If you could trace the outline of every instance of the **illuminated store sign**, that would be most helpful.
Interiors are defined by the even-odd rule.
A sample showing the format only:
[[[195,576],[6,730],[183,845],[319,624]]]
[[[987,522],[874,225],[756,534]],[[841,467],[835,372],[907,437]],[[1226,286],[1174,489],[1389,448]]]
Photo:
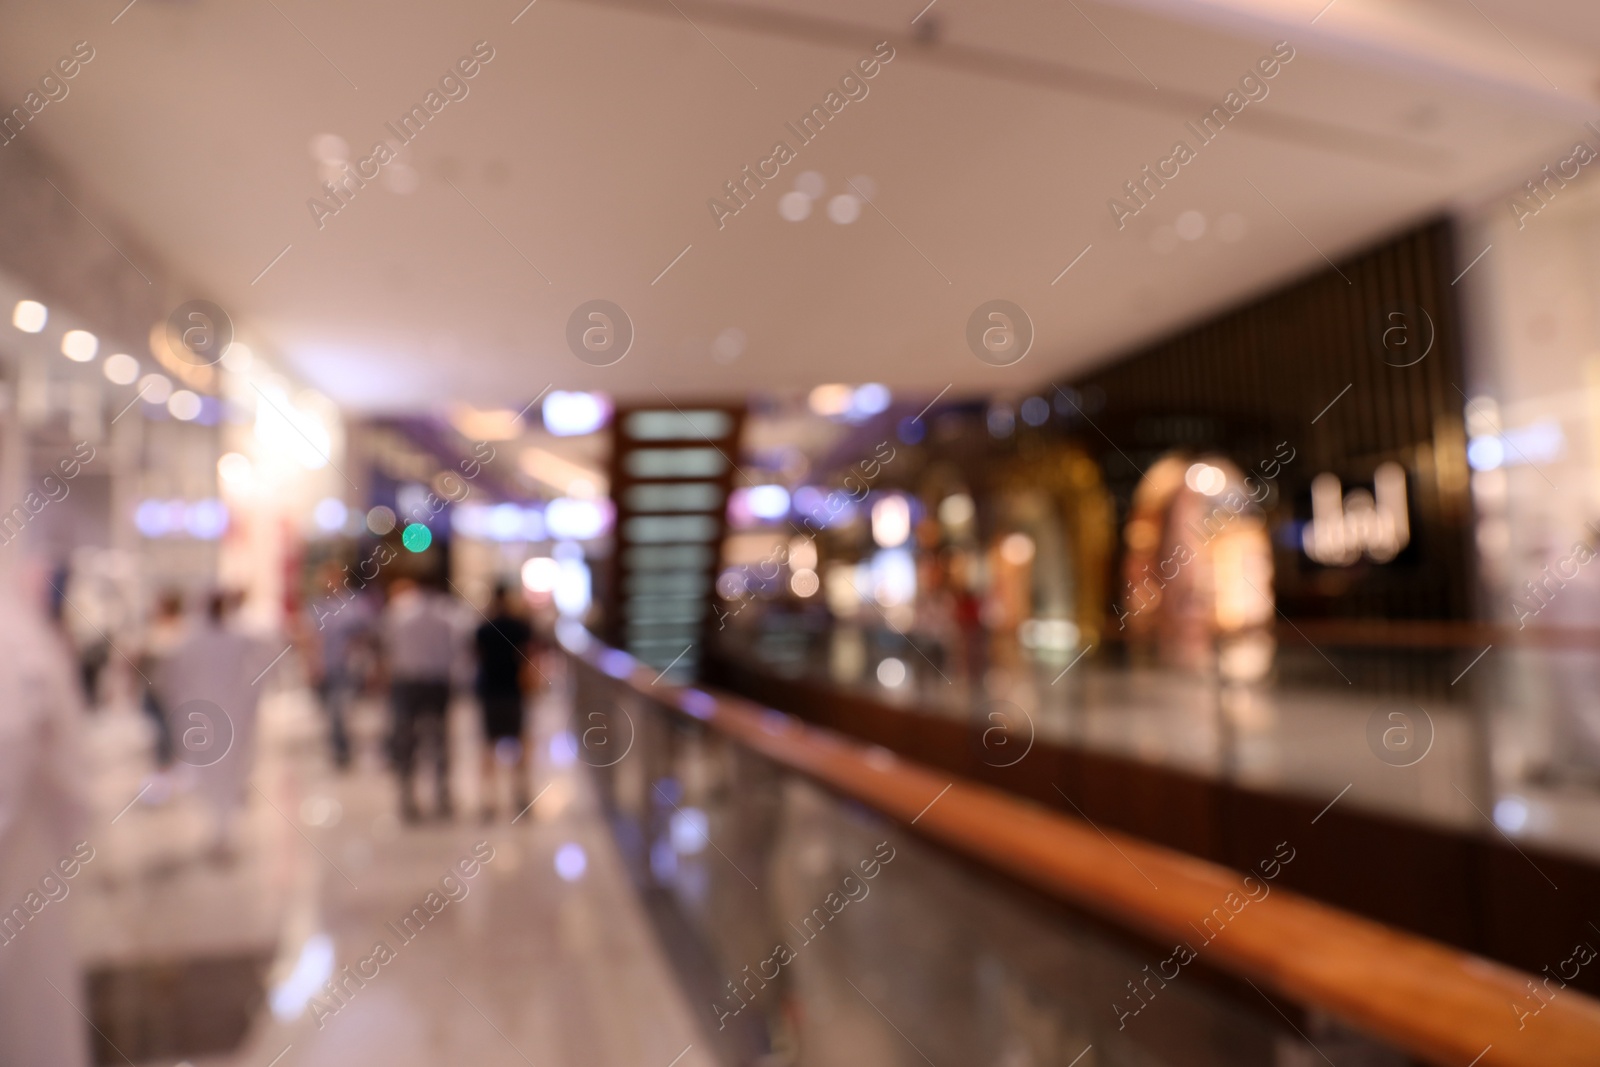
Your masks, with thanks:
[[[1391,561],[1409,542],[1410,536],[1405,472],[1398,463],[1390,462],[1379,466],[1375,472],[1373,491],[1358,487],[1345,494],[1337,476],[1326,471],[1312,480],[1312,521],[1302,530],[1302,545],[1308,557],[1321,564],[1332,566],[1348,566],[1365,557],[1379,563]]]

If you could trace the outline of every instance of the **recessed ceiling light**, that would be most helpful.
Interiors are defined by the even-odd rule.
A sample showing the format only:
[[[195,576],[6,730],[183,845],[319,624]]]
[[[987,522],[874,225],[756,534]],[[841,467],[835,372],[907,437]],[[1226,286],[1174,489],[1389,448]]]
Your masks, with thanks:
[[[778,211],[781,217],[790,222],[800,222],[807,218],[811,212],[812,200],[806,193],[797,190],[784,194],[778,201]]]
[[[22,300],[16,304],[13,315],[13,323],[16,328],[24,332],[35,333],[42,331],[48,319],[48,310],[43,304],[30,300]]]
[[[62,337],[61,350],[68,358],[78,362],[87,362],[93,359],[98,349],[98,341],[94,334],[83,330],[70,330]]]
[[[151,404],[165,404],[173,392],[171,381],[164,375],[152,373],[144,377],[140,382],[139,394],[142,399]]]
[[[337,134],[323,133],[313,137],[308,145],[312,158],[324,164],[341,164],[348,160],[349,150],[347,142]]]
[[[421,183],[420,173],[415,169],[405,164],[396,162],[389,165],[383,170],[385,186],[392,192],[403,195],[407,195],[417,190]]]
[[[1178,237],[1186,241],[1196,241],[1205,234],[1207,226],[1206,216],[1197,210],[1189,210],[1181,213],[1175,221],[1174,228]]]
[[[819,171],[809,170],[798,175],[795,182],[795,190],[812,199],[819,199],[826,190],[826,181]]]
[[[877,188],[876,183],[871,177],[864,175],[858,175],[849,179],[847,186],[859,197],[869,201],[873,200],[877,195]]]
[[[228,346],[223,353],[221,360],[223,367],[232,372],[241,374],[249,372],[253,355],[251,349],[245,344],[235,341]]]
[[[138,378],[140,367],[138,360],[125,353],[116,353],[108,356],[102,368],[104,376],[114,384],[125,385],[130,384]]]
[[[841,415],[847,411],[854,396],[854,391],[851,386],[840,384],[827,384],[815,387],[809,394],[808,402],[813,413],[825,417]]]
[[[216,465],[219,477],[224,483],[237,490],[247,490],[253,482],[254,470],[253,464],[249,458],[237,452],[228,452],[219,458]]]
[[[745,351],[747,340],[746,333],[737,327],[728,327],[722,331],[712,343],[711,352],[713,358],[717,363],[726,364],[738,359]]]
[[[830,199],[827,210],[830,220],[838,224],[847,225],[854,222],[860,216],[861,202],[856,196],[848,194],[840,194]]]
[[[202,409],[202,402],[200,397],[190,390],[182,389],[172,393],[167,402],[167,409],[174,418],[183,421],[190,421],[198,417]]]

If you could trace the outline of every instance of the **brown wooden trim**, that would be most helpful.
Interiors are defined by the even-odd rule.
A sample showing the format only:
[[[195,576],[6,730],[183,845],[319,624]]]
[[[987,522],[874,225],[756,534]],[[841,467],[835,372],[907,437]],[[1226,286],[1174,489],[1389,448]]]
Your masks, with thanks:
[[[1062,901],[1157,942],[1193,940],[1193,922],[1241,888],[1238,872],[1112,831],[1103,833],[1080,821],[982,784],[933,770],[737,697],[653,682],[653,673],[638,663],[617,681],[644,697],[694,718],[762,756],[904,824],[928,839]],[[1565,988],[1519,1031],[1511,1005],[1524,1002],[1529,974],[1326,906],[1282,888],[1249,905],[1251,921],[1231,926],[1201,950],[1208,964],[1302,1005],[1322,1009],[1427,1062],[1447,1067],[1518,1067],[1592,1067],[1600,1057],[1600,1001]],[[598,640],[567,631],[560,640],[571,657],[597,671],[606,649]]]
[[[1285,643],[1303,645],[1309,642],[1343,648],[1430,648],[1481,651],[1486,645],[1565,649],[1589,649],[1600,651],[1600,627],[1567,627],[1533,626],[1523,628],[1507,625],[1453,621],[1376,620],[1307,620],[1278,628],[1278,638]]]

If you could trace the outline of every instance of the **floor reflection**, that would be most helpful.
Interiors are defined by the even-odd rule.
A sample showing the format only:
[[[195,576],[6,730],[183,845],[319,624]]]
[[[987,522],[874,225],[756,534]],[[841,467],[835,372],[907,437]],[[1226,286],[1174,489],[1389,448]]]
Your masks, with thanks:
[[[402,828],[393,779],[383,761],[384,708],[372,701],[355,709],[357,760],[349,773],[338,774],[327,757],[321,718],[306,691],[290,687],[263,701],[262,734],[241,848],[231,861],[208,854],[204,818],[192,794],[150,786],[150,736],[134,708],[106,708],[90,724],[96,814],[90,839],[98,853],[76,888],[76,938],[91,984],[93,1014],[105,1034],[99,1062],[226,1067],[309,1067],[346,1063],[646,1064],[711,1065],[690,1008],[679,991],[572,754],[568,706],[562,696],[545,696],[534,713],[533,792],[545,791],[523,816],[482,825],[475,816]],[[462,700],[452,710],[452,784],[461,813],[478,811],[481,767],[476,709]],[[373,960],[380,941],[392,958]]]
[[[1271,674],[1257,682],[1227,682],[1214,671],[1063,656],[1034,658],[1016,647],[991,650],[975,676],[959,669],[968,657],[946,657],[901,635],[846,625],[808,634],[779,616],[755,632],[723,634],[725,653],[761,662],[774,675],[820,680],[904,710],[987,723],[991,711],[1016,718],[1016,735],[1118,755],[1255,789],[1340,804],[1471,833],[1526,840],[1592,859],[1600,855],[1600,763],[1592,766],[1573,732],[1599,729],[1600,707],[1557,691],[1564,654],[1537,649],[1499,649],[1473,666],[1472,684],[1452,689],[1447,670],[1436,687],[1413,693],[1415,679],[1347,682],[1337,666],[1314,649],[1277,649]],[[1398,724],[1413,732],[1420,752],[1413,761],[1378,754],[1384,731]]]

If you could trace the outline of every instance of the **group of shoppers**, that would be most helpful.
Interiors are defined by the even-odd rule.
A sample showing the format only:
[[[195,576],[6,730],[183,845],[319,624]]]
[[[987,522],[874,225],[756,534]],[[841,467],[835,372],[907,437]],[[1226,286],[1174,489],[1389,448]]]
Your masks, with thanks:
[[[1,915],[0,974],[0,1064],[85,1064],[90,1057],[78,1008],[84,994],[62,908],[32,908],[39,880],[93,845],[84,786],[83,715],[95,694],[68,656],[66,635],[8,589],[0,592],[0,748],[0,907],[24,909]],[[447,715],[458,654],[470,647],[476,661],[476,690],[486,742],[484,796],[493,797],[496,764],[513,774],[517,810],[527,808],[524,712],[540,643],[512,586],[498,585],[487,610],[479,613],[434,586],[408,579],[395,579],[381,608],[363,594],[311,629],[312,672],[329,719],[334,763],[348,767],[353,755],[345,711],[373,674],[363,668],[363,657],[374,651],[391,700],[391,755],[400,779],[402,817],[420,819],[412,782],[420,751],[431,749],[439,816],[450,815]],[[253,769],[258,705],[265,678],[287,651],[238,623],[239,595],[215,591],[192,620],[175,592],[160,595],[139,643],[117,641],[131,668],[143,712],[152,722],[158,771],[134,799],[147,799],[180,781],[210,808],[213,854],[232,857]]]
[[[458,674],[470,652],[483,734],[483,818],[493,818],[499,768],[512,777],[510,790],[517,812],[526,806],[528,794],[524,710],[536,676],[539,644],[522,600],[508,583],[496,584],[488,607],[481,612],[431,582],[398,576],[381,592],[374,584],[358,592],[317,598],[308,605],[301,649],[327,723],[331,758],[341,770],[353,763],[350,707],[361,694],[386,694],[389,707],[387,754],[398,778],[401,818],[413,823],[423,816],[417,800],[418,771],[432,770],[435,815],[447,819],[455,813],[450,786],[448,713]],[[254,761],[257,711],[266,674],[286,650],[237,624],[238,595],[220,592],[209,595],[198,620],[188,620],[181,595],[169,592],[159,595],[133,666],[139,677],[142,709],[153,726],[158,773],[144,799],[158,801],[175,788],[192,789],[211,811],[212,852],[222,859],[233,854]]]
[[[431,582],[400,576],[389,583],[381,609],[370,592],[312,603],[307,642],[315,683],[329,722],[330,743],[336,765],[349,766],[352,755],[347,713],[354,695],[386,683],[390,709],[389,752],[399,780],[400,814],[408,823],[422,819],[416,796],[418,770],[433,769],[435,815],[447,819],[455,813],[449,779],[449,708],[462,655],[469,650],[475,667],[473,689],[479,708],[484,739],[482,816],[493,818],[499,766],[512,776],[512,801],[520,810],[527,805],[527,750],[523,712],[538,671],[539,643],[522,601],[509,584],[496,584],[488,608],[481,613]]]

